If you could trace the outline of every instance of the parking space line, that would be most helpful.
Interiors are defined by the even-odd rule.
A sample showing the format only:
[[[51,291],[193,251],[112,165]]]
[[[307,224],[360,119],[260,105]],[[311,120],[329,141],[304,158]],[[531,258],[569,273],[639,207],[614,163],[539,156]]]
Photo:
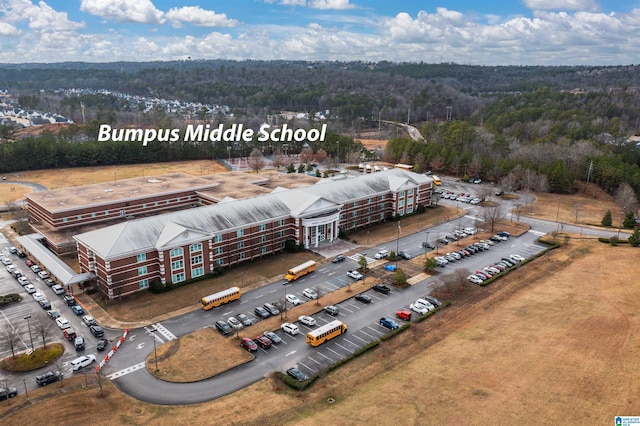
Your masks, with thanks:
[[[353,311],[346,308],[347,307],[341,306],[342,309],[350,313],[353,313]]]
[[[357,348],[359,348],[359,345],[357,345],[353,342],[345,338],[346,339],[342,339],[346,342],[356,347]],[[368,343],[367,342],[361,339],[358,340],[362,340],[364,343]],[[356,337],[357,339],[357,336],[353,336]]]
[[[336,346],[338,346],[346,351],[350,353],[354,353],[354,351],[352,351],[343,346],[338,343],[336,343]]]
[[[369,342],[359,337],[355,334],[351,334],[349,335],[361,341],[366,344],[369,343]]]
[[[313,369],[301,362],[299,362],[299,364],[314,374],[317,372],[315,369]]]
[[[330,358],[322,353],[323,352],[318,352],[318,355],[322,356],[331,362],[334,363],[335,361]]]
[[[307,358],[319,365],[322,366],[322,364],[311,357],[310,356],[308,357]]]
[[[331,347],[327,347],[327,350],[331,351],[333,353],[341,359],[343,356],[330,348]]]

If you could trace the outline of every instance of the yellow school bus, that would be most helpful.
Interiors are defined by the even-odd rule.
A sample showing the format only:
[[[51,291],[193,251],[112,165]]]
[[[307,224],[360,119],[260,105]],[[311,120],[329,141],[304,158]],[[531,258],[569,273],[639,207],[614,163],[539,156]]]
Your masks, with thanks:
[[[337,319],[322,326],[317,329],[307,333],[306,338],[306,342],[315,347],[327,341],[344,333],[346,333],[347,329],[347,325]]]
[[[241,290],[237,287],[232,287],[230,288],[211,295],[201,298],[201,307],[205,310],[209,310],[213,308],[232,301],[240,299],[241,295]]]
[[[315,261],[310,260],[302,264],[288,270],[285,277],[285,281],[290,282],[296,280],[301,277],[307,274],[316,270],[317,265]]]

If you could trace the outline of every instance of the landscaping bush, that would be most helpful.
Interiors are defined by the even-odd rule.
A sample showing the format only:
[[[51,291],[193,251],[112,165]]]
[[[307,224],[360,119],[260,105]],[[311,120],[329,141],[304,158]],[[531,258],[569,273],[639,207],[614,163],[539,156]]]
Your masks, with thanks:
[[[5,306],[11,304],[16,303],[22,300],[22,298],[19,294],[15,293],[11,293],[6,295],[0,296],[0,306]]]

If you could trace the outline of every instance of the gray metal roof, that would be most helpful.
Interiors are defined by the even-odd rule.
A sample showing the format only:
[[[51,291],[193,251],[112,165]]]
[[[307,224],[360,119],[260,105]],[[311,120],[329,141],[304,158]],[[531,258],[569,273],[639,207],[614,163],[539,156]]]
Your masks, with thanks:
[[[175,247],[191,242],[202,241],[215,235],[220,232],[243,228],[249,225],[268,222],[293,216],[297,217],[306,213],[313,213],[337,207],[343,203],[406,187],[413,187],[431,180],[426,176],[398,169],[392,169],[387,171],[336,181],[332,181],[303,188],[284,190],[279,189],[269,194],[238,200],[227,200],[223,203],[128,221],[115,225],[76,235],[75,239],[92,250],[100,257],[111,260],[154,249],[163,249]]]
[[[45,238],[40,234],[30,234],[24,236],[16,237],[19,244],[26,249],[35,260],[61,283],[64,285],[71,285],[89,280],[95,278],[94,273],[78,273],[71,268],[59,258],[56,254],[52,252],[39,242]]]

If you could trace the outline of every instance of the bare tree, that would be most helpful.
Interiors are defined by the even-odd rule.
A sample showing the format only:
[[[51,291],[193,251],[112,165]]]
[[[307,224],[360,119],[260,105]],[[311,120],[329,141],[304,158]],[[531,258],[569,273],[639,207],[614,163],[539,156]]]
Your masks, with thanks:
[[[467,276],[470,275],[470,271],[463,268],[455,269],[454,272],[446,275],[442,277],[444,283],[444,287],[451,293],[456,293],[462,291],[465,287],[467,280]]]
[[[484,201],[488,200],[493,194],[493,189],[491,186],[485,185],[481,185],[476,192],[478,198],[482,199]]]
[[[276,149],[272,155],[271,157],[272,163],[275,167],[279,169],[279,168],[287,165],[286,157],[285,157],[280,149]]]
[[[547,176],[543,174],[538,174],[537,177],[537,181],[536,181],[533,189],[538,192],[549,192],[549,187],[550,189],[549,183],[548,176]]]
[[[513,191],[513,190],[517,189],[517,182],[516,175],[512,173],[509,173],[508,175],[502,178],[500,182],[500,186],[506,191]]]
[[[469,162],[468,171],[469,175],[473,177],[478,177],[481,175],[482,169],[482,162],[479,154],[475,154],[472,159],[470,163]]]
[[[328,156],[327,152],[323,149],[322,150],[321,148],[317,150],[315,154],[315,159],[316,163],[320,164],[324,162],[328,157]]]
[[[33,321],[33,328],[35,333],[40,336],[43,342],[43,347],[46,348],[46,340],[51,334],[52,327],[52,323],[44,313],[41,313],[36,316],[35,321]]]
[[[633,212],[635,213],[637,211],[638,201],[635,192],[631,186],[627,183],[622,183],[616,191],[615,196],[616,203],[623,208],[624,213]]]
[[[525,207],[525,211],[526,210],[530,213],[532,213],[533,201],[535,200],[535,196],[530,192],[529,191],[525,191],[525,192],[520,193],[520,204]]]
[[[421,152],[418,152],[415,156],[414,158],[415,166],[417,172],[425,172],[427,168],[427,163],[425,155]]]
[[[431,159],[430,164],[432,169],[435,170],[440,170],[444,167],[445,163],[445,162],[442,156],[438,155],[436,155]]]
[[[538,174],[533,170],[529,169],[525,169],[525,170],[522,177],[522,188],[525,190],[533,190],[536,184]]]
[[[260,150],[255,147],[249,155],[248,164],[249,168],[254,171],[258,174],[260,170],[265,167],[265,161],[263,156]]]
[[[96,374],[97,381],[99,388],[99,395],[102,396],[104,395],[104,385],[106,381],[106,377],[101,374],[100,369]]]
[[[505,218],[505,214],[500,204],[495,206],[485,207],[482,214],[483,221],[489,224],[492,233],[494,230],[495,224]]]
[[[311,163],[314,157],[313,152],[308,146],[305,146],[301,151],[299,156],[300,160],[301,163],[306,164]]]
[[[352,150],[354,151],[349,151],[345,156],[345,158],[347,163],[357,163],[360,161],[361,155],[360,151],[356,150]]]
[[[0,345],[3,349],[10,350],[14,359],[16,358],[15,352],[20,341],[21,340],[20,335],[16,329],[10,324],[6,324],[0,336]]]
[[[316,299],[316,305],[320,305],[320,299],[324,294],[324,292],[321,286],[319,285],[317,286],[315,286],[314,290],[315,290],[317,294]]]

